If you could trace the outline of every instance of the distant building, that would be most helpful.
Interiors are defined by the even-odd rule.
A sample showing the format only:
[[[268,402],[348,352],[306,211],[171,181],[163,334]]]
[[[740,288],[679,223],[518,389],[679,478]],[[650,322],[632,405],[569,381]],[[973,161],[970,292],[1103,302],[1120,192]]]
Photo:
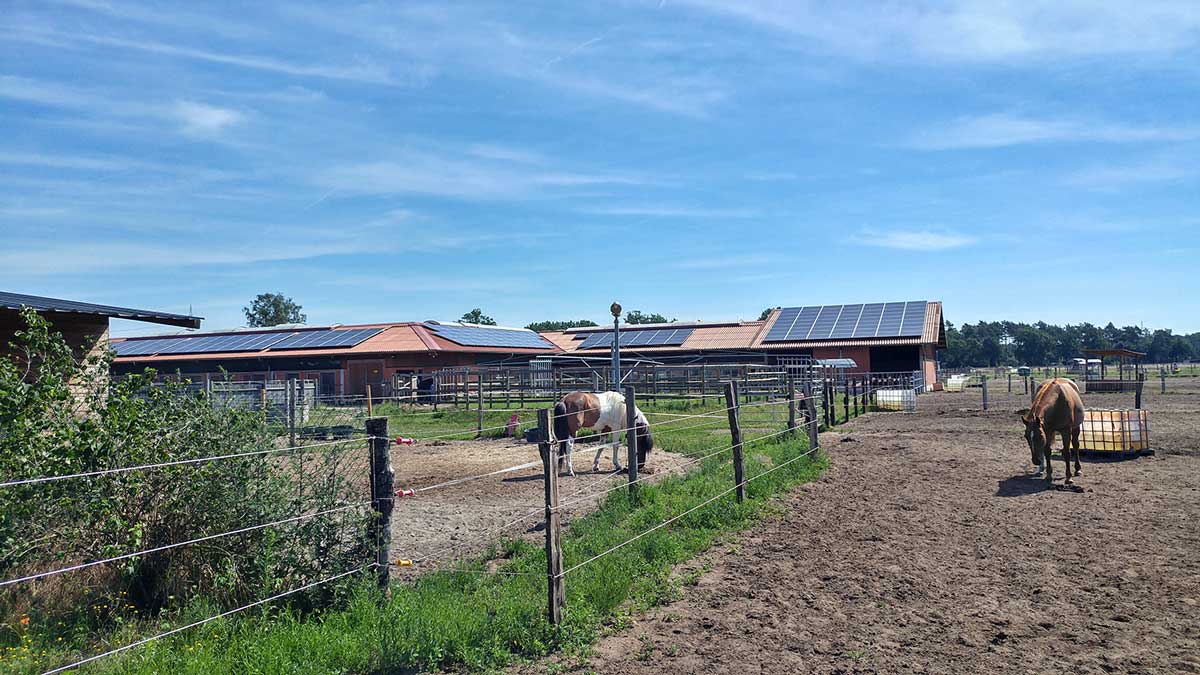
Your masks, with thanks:
[[[290,326],[176,334],[114,340],[116,374],[123,374],[151,367],[166,375],[178,374],[195,382],[229,378],[236,381],[282,380],[291,377],[316,381],[321,395],[348,396],[365,395],[368,385],[376,396],[391,396],[395,387],[416,381],[432,382],[426,376],[445,369],[500,365],[525,366],[533,362],[540,372],[559,365],[605,364],[611,352],[612,329],[602,326],[535,333],[525,329],[427,321],[323,326]],[[941,302],[910,302],[780,308],[771,312],[765,321],[680,322],[623,326],[621,336],[622,360],[670,364],[802,364],[814,359],[852,359],[855,365],[849,372],[922,372],[929,383],[936,379],[937,350],[946,346]]]
[[[129,338],[111,342],[117,355],[114,365],[116,374],[134,373],[150,367],[164,374],[177,374],[197,382],[229,378],[235,381],[283,380],[292,377],[315,381],[322,396],[356,396],[365,394],[369,385],[376,396],[392,396],[393,384],[446,368],[511,363],[523,365],[535,356],[555,354],[560,351],[553,343],[526,329],[428,321],[324,326],[286,326]]]
[[[922,372],[929,383],[936,379],[937,350],[947,347],[941,302],[911,301],[907,302],[791,307],[772,310],[765,321],[717,322],[680,322],[652,325],[630,325],[622,327],[621,346],[623,358],[679,364],[759,363],[786,365],[802,356],[816,360],[851,358],[856,365],[848,372]],[[542,333],[563,351],[564,357],[601,358],[611,352],[612,328],[590,327]]]

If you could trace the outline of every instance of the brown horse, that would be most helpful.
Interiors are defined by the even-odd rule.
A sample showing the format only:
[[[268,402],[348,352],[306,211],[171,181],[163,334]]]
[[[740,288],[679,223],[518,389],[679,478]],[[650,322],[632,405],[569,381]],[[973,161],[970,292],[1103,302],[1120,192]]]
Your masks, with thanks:
[[[1044,478],[1048,483],[1053,481],[1053,470],[1050,461],[1052,447],[1055,434],[1061,434],[1063,442],[1063,456],[1066,466],[1065,484],[1072,484],[1071,462],[1073,458],[1076,477],[1080,475],[1079,440],[1084,414],[1084,409],[1078,386],[1074,381],[1064,378],[1054,378],[1043,383],[1036,394],[1032,407],[1022,419],[1026,427],[1025,436],[1031,451],[1031,461],[1036,466],[1044,466]]]
[[[561,470],[565,458],[569,475],[574,476],[572,457],[575,437],[580,429],[590,428],[609,435],[608,441],[613,445],[613,461],[616,471],[622,470],[619,460],[619,448],[616,444],[617,438],[626,425],[626,404],[624,396],[618,392],[591,393],[587,392],[573,392],[565,396],[554,408],[554,434],[559,443],[558,465]],[[638,468],[645,464],[647,454],[653,447],[653,440],[646,417],[635,405],[634,416],[634,427],[637,441]],[[593,463],[593,472],[598,471],[600,456],[606,446],[602,444],[597,451]]]

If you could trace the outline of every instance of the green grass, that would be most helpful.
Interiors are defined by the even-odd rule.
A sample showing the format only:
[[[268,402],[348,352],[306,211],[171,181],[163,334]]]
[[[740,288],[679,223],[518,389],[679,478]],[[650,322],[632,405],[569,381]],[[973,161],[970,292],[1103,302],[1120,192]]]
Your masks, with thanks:
[[[164,639],[98,663],[93,672],[132,674],[246,672],[279,673],[389,673],[412,669],[496,669],[516,658],[536,658],[554,651],[579,653],[595,639],[606,624],[620,624],[627,614],[671,601],[690,577],[672,578],[673,567],[707,549],[725,534],[746,527],[763,513],[770,497],[820,474],[825,461],[809,457],[783,465],[808,450],[804,433],[746,443],[747,500],[739,505],[730,494],[569,574],[565,579],[567,602],[564,624],[553,628],[545,619],[546,592],[545,557],[541,545],[511,540],[494,548],[502,555],[499,570],[518,576],[438,571],[409,584],[393,584],[390,598],[383,600],[368,582],[353,588],[342,606],[305,617],[274,607],[257,609]],[[715,496],[733,485],[728,452],[702,462],[693,472],[642,485],[635,497],[622,490],[611,492],[596,512],[570,522],[563,539],[565,567],[571,567]],[[656,426],[656,443],[662,448],[698,457],[730,443],[724,414],[698,428],[668,430],[704,422],[703,417]],[[3,656],[0,669],[32,674],[67,659],[68,651],[42,628],[30,626],[29,653]],[[743,409],[742,422],[748,440],[782,428],[786,421],[786,406]],[[215,608],[196,603],[157,625],[142,623],[111,636],[111,645],[212,614]],[[644,408],[653,422],[665,418],[663,412],[690,414],[718,410],[720,403],[673,402]],[[451,429],[466,413],[449,413],[435,421],[388,414],[402,429]],[[74,642],[83,655],[104,647],[82,638]]]

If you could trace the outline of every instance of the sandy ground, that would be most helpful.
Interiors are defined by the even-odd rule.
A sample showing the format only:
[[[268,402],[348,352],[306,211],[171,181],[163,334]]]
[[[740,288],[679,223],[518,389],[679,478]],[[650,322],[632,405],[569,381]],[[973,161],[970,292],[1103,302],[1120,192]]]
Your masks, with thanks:
[[[472,441],[419,441],[413,446],[393,446],[391,453],[396,487],[416,489],[530,463],[534,466],[420,492],[417,496],[398,499],[392,518],[392,558],[426,561],[411,568],[397,568],[397,574],[416,574],[480,552],[502,534],[541,541],[544,516],[543,472],[537,445],[513,439]],[[588,497],[608,486],[627,481],[626,474],[613,474],[612,451],[607,449],[601,457],[599,472],[591,472],[595,444],[578,442],[574,456],[575,478],[563,473],[559,482],[560,502],[580,501],[565,508],[565,521],[595,509],[599,495]],[[682,456],[655,448],[647,463],[650,483],[687,460]],[[620,458],[624,467],[626,449],[622,445]]]
[[[1085,461],[1078,493],[1047,488],[1027,475],[1029,454],[1015,413],[1029,399],[992,390],[990,412],[979,411],[980,392],[926,394],[916,414],[874,414],[821,436],[833,464],[825,477],[780,499],[784,511],[678,571],[709,570],[674,603],[643,616],[600,641],[593,656],[581,662],[558,659],[521,668],[526,672],[671,673],[1200,673],[1200,385],[1173,382],[1171,394],[1146,393],[1156,454],[1119,462]],[[1132,394],[1085,396],[1089,408],[1132,407]],[[1057,485],[1062,483],[1062,461],[1056,460]]]

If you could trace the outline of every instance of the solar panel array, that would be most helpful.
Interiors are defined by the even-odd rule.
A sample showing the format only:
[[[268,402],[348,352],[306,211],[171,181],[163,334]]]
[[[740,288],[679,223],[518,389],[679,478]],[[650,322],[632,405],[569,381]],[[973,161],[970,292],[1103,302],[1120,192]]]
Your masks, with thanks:
[[[335,347],[351,347],[380,332],[379,328],[365,329],[306,331],[302,332],[283,332],[163,338],[115,342],[111,346],[118,356],[131,356],[241,352],[269,350]]]
[[[622,348],[642,346],[681,346],[693,332],[695,328],[682,328],[676,329],[667,328],[650,330],[621,330],[619,343]],[[580,345],[578,349],[610,348],[613,340],[613,332],[603,332],[589,335]]]
[[[463,346],[500,347],[538,349],[550,349],[555,346],[532,330],[523,330],[429,323],[425,326],[439,336]]]
[[[365,328],[361,329],[333,330],[335,329],[294,333],[285,339],[271,346],[271,350],[309,349],[322,348],[352,347],[381,332],[383,328]]]
[[[927,301],[912,301],[907,302],[798,307],[784,308],[763,342],[780,342],[888,337],[917,337],[923,334]]]

